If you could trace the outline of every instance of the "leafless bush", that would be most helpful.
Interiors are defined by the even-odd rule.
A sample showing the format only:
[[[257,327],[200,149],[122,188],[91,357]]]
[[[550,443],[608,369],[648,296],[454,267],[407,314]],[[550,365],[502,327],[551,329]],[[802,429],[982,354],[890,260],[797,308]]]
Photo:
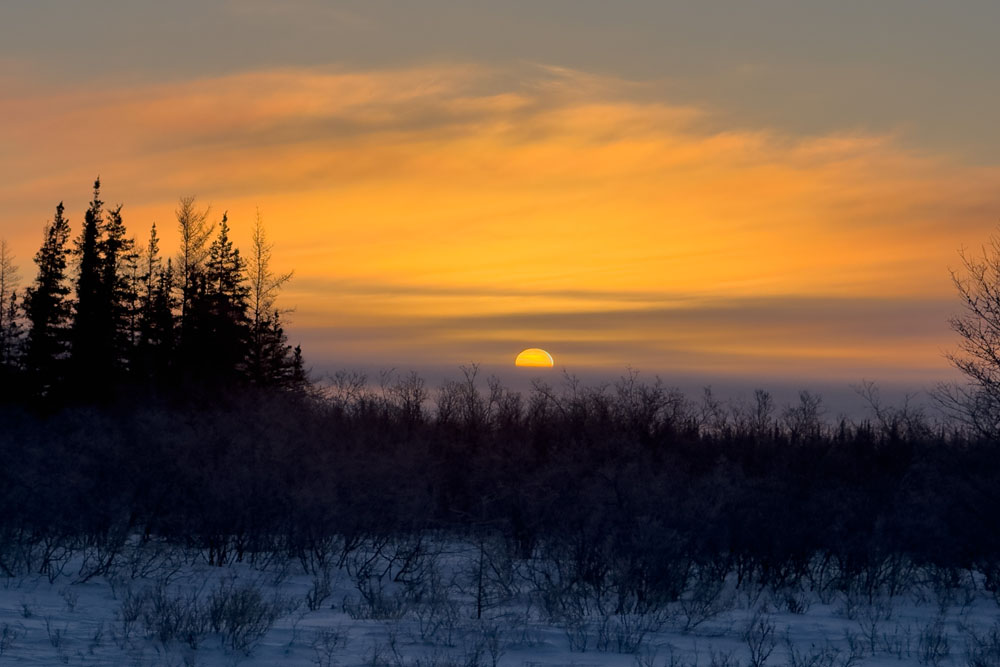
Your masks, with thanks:
[[[820,646],[813,644],[807,649],[799,649],[790,639],[786,638],[787,652],[787,667],[853,667],[859,663],[863,657],[863,652],[857,652],[850,649],[846,651],[828,641]]]
[[[771,603],[775,608],[787,610],[790,613],[799,615],[807,613],[812,604],[812,598],[809,593],[803,591],[796,587],[790,586],[781,588],[772,591],[770,597]]]
[[[319,667],[332,667],[337,664],[335,658],[338,652],[346,648],[348,641],[348,634],[342,626],[330,628],[324,628],[317,630],[310,642],[310,646],[313,650],[315,655],[312,661]]]
[[[355,551],[347,561],[347,571],[359,593],[360,600],[345,598],[342,609],[353,618],[384,620],[403,618],[412,603],[421,599],[436,567],[437,554],[428,548],[428,535],[419,535],[402,538],[377,538],[366,548]]]
[[[141,604],[143,623],[147,636],[157,639],[161,644],[166,645],[173,641],[182,642],[196,650],[209,631],[209,621],[207,613],[200,602],[198,590],[171,590],[162,581],[152,588],[145,591]],[[124,619],[125,610],[124,605],[122,610]]]
[[[67,638],[69,630],[68,624],[64,624],[61,628],[55,626],[50,616],[46,616],[44,619],[45,628],[47,636],[52,647],[58,649],[62,648]]]
[[[306,602],[307,608],[311,611],[317,611],[323,604],[332,594],[332,584],[330,574],[328,569],[323,569],[314,577],[310,588],[306,595]]]
[[[120,557],[129,537],[127,521],[123,520],[115,523],[105,531],[84,536],[80,550],[82,557],[76,581],[80,583],[85,582],[96,576],[106,575],[113,570]]]
[[[996,667],[1000,662],[1000,623],[996,623],[989,629],[981,633],[971,628],[965,628],[966,644],[966,654],[968,667]]]
[[[975,602],[977,590],[975,581],[971,572],[952,567],[933,566],[923,567],[924,580],[933,593],[938,607],[939,615],[945,615],[951,607],[957,606],[961,609],[966,610]]]
[[[950,644],[945,627],[943,618],[938,618],[921,628],[918,639],[918,659],[921,664],[936,667],[947,658],[950,653]]]
[[[442,580],[440,573],[434,570],[420,600],[410,605],[410,613],[417,623],[417,631],[421,640],[453,647],[460,618],[460,605],[450,597],[448,587]]]
[[[484,622],[480,621],[474,626],[477,631],[476,641],[480,647],[484,658],[483,662],[491,667],[498,667],[500,660],[506,651],[506,633],[500,624],[493,622]],[[488,657],[488,663],[485,661]]]
[[[159,581],[169,584],[190,560],[183,547],[171,544],[166,539],[154,538],[141,539],[137,536],[132,536],[122,547],[121,552],[108,569],[106,575],[109,581],[115,579],[134,580],[154,577]]]
[[[710,650],[709,655],[709,667],[740,667],[741,664],[739,659],[735,657],[735,652],[732,651],[728,652]]]
[[[571,651],[585,653],[589,647],[593,628],[593,624],[590,618],[586,616],[579,616],[577,617],[565,617],[560,624],[562,627],[569,643],[569,647]]]
[[[634,613],[621,613],[604,617],[598,626],[598,634],[596,647],[600,651],[615,651],[619,653],[634,654],[642,647],[646,637],[662,628],[666,620],[665,612],[657,613],[644,614]]]
[[[769,614],[758,608],[751,617],[741,633],[741,638],[750,650],[750,667],[764,667],[777,644],[776,627]]]
[[[23,631],[7,623],[0,624],[0,658],[24,635]]]
[[[118,631],[113,634],[113,638],[120,649],[124,650],[135,631],[136,625],[142,617],[146,599],[145,595],[136,592],[130,585],[126,585],[121,591],[119,609],[114,613],[118,624]]]
[[[69,586],[60,589],[59,593],[60,597],[64,600],[67,611],[71,613],[74,612],[79,599],[79,594]]]
[[[908,658],[912,655],[912,629],[909,624],[905,625],[897,624],[891,632],[883,632],[880,641],[880,646],[883,651],[892,655],[901,660]]]
[[[456,580],[460,591],[472,597],[475,601],[475,618],[482,618],[484,613],[511,600],[517,594],[518,586],[516,568],[509,547],[501,537],[483,534],[477,539],[475,545],[476,549],[474,557],[465,560]]]
[[[868,651],[873,654],[877,652],[881,635],[882,624],[890,620],[893,614],[892,600],[886,597],[880,597],[870,601],[867,597],[860,598],[849,593],[846,598],[843,613],[847,618],[856,622],[863,638],[867,645]]]
[[[37,571],[46,576],[50,584],[55,582],[64,572],[74,554],[70,539],[65,536],[46,534],[36,544],[38,558],[40,562]]]
[[[681,596],[678,602],[683,632],[690,632],[698,626],[733,607],[734,593],[728,588],[725,580],[717,576],[699,573],[695,578],[693,586],[689,587]]]
[[[210,626],[214,632],[222,634],[224,647],[232,651],[249,655],[258,641],[270,630],[275,620],[283,614],[288,604],[279,598],[266,599],[260,588],[251,584],[239,584],[234,580],[223,579],[217,589],[211,592],[208,598],[207,611]]]
[[[96,649],[100,648],[103,642],[105,629],[105,625],[102,620],[94,629],[91,639],[88,645],[88,652],[92,655],[94,654]]]

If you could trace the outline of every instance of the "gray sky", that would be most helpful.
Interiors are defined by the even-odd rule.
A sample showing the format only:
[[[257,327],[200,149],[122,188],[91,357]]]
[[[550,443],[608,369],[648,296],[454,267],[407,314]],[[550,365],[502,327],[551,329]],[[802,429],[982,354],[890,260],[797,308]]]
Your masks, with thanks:
[[[490,63],[535,62],[640,80],[658,80],[674,101],[701,103],[718,110],[725,124],[770,125],[806,133],[848,128],[900,131],[914,144],[963,153],[966,158],[993,162],[1000,151],[1000,135],[994,131],[995,110],[1000,107],[1000,49],[995,30],[1000,23],[1000,3],[983,1],[933,2],[920,0],[814,1],[739,0],[709,2],[554,0],[384,2],[323,2],[316,0],[95,0],[88,2],[44,0],[6,0],[0,9],[0,62],[7,68],[29,68],[51,82],[126,78],[137,80],[210,76],[266,67],[306,66],[338,63],[355,67],[382,67],[453,61]]]

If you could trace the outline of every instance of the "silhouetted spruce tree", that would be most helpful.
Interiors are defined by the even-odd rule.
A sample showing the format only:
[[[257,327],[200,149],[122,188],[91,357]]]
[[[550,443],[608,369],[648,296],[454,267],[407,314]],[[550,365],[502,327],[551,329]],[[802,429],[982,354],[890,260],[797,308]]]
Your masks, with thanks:
[[[0,402],[6,402],[14,398],[20,390],[22,332],[20,308],[17,297],[18,275],[18,268],[13,262],[13,257],[5,240],[0,240]]]
[[[100,295],[102,300],[102,309],[106,319],[102,324],[110,349],[108,373],[119,378],[124,376],[133,355],[133,347],[136,335],[135,331],[137,304],[137,257],[134,240],[126,237],[126,229],[123,222],[120,205],[110,211],[99,246],[101,269]]]
[[[301,345],[296,345],[292,353],[290,382],[289,387],[296,392],[303,392],[309,385],[308,371],[305,368]]]
[[[270,314],[260,317],[251,325],[251,338],[248,353],[248,373],[250,381],[257,386],[283,388],[291,386],[293,373],[293,351],[281,324],[279,311],[275,310]]]
[[[191,296],[188,308],[184,315],[186,330],[182,331],[182,355],[188,375],[206,381],[230,385],[245,378],[250,332],[248,309],[249,290],[246,281],[244,261],[230,239],[227,217],[224,213],[217,236],[210,247],[204,274],[193,274],[190,288]]]
[[[144,382],[164,386],[169,380],[171,359],[175,344],[175,310],[179,306],[173,294],[175,288],[172,264],[169,259],[164,269],[159,252],[159,239],[155,222],[151,228],[149,241],[144,253],[142,271],[138,281],[139,301],[138,334],[136,345],[134,371],[137,378]]]
[[[175,312],[180,305],[174,294],[176,283],[172,262],[169,258],[166,267],[159,272],[153,291],[145,332],[148,347],[150,368],[155,383],[161,387],[169,386],[174,380],[174,359],[178,344],[177,339],[178,333]]]
[[[103,284],[104,270],[101,254],[104,230],[103,202],[100,198],[100,179],[94,182],[93,198],[85,215],[83,227],[76,242],[75,253],[78,264],[78,272],[76,282],[76,306],[73,320],[71,369],[73,390],[77,395],[104,396],[110,385],[110,373],[113,354],[113,344],[109,329],[109,305]]]
[[[0,239],[0,367],[14,366],[15,357],[16,339],[11,328],[17,324],[17,310],[16,292],[19,280],[18,268],[14,263],[14,258],[5,239]]]
[[[68,298],[70,290],[66,277],[67,259],[71,250],[67,247],[70,231],[68,222],[64,216],[64,207],[61,201],[57,207],[54,219],[46,228],[43,244],[33,259],[38,267],[38,273],[33,285],[26,290],[24,301],[24,311],[29,326],[24,357],[24,364],[35,396],[49,396],[64,379],[64,367],[69,349],[69,330],[73,308]]]

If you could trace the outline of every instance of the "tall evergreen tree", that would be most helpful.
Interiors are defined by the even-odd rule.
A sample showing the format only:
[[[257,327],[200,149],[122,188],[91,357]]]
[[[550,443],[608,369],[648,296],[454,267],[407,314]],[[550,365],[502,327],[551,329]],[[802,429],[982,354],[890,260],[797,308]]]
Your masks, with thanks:
[[[109,306],[103,285],[104,269],[101,254],[104,233],[103,202],[100,197],[100,179],[94,182],[93,198],[85,214],[84,225],[76,242],[75,253],[78,264],[78,272],[76,282],[76,305],[72,330],[72,379],[77,393],[102,394],[108,389],[113,344],[108,335]]]
[[[5,239],[0,239],[0,367],[8,368],[15,365],[15,354],[17,339],[15,332],[17,324],[17,311],[16,292],[19,281],[18,268],[14,263],[14,258]]]
[[[19,283],[18,268],[13,262],[13,256],[5,240],[0,240],[0,401],[12,400],[20,391],[22,332],[21,315],[16,291]]]
[[[167,266],[163,267],[159,251],[159,238],[155,222],[151,227],[149,241],[144,253],[142,273],[139,282],[140,286],[139,301],[140,305],[138,341],[136,347],[136,374],[142,380],[163,386],[169,381],[172,357],[175,349],[175,311],[179,304],[174,296],[175,282],[172,262],[168,259]]]
[[[72,312],[72,307],[68,297],[70,290],[66,278],[67,260],[71,250],[67,246],[71,229],[64,215],[64,206],[60,201],[52,221],[46,228],[43,244],[34,258],[38,273],[33,285],[26,290],[24,301],[24,309],[29,328],[26,343],[25,364],[34,392],[40,396],[50,395],[63,379],[64,371],[63,367],[69,348],[69,329]]]
[[[249,288],[246,282],[244,261],[230,239],[227,215],[224,214],[216,237],[210,247],[204,273],[192,275],[190,304],[183,315],[185,328],[182,332],[182,356],[188,372],[203,379],[225,383],[237,381],[245,377],[250,328],[248,313]]]
[[[149,357],[153,377],[160,386],[165,386],[173,380],[175,353],[177,346],[177,330],[175,312],[179,305],[174,293],[176,282],[172,261],[168,258],[167,265],[158,275],[156,284],[153,289],[147,328],[145,334],[149,347]]]
[[[133,353],[135,313],[137,306],[137,256],[134,240],[126,237],[126,229],[121,216],[121,204],[110,211],[99,246],[101,267],[101,289],[102,309],[105,319],[101,324],[110,347],[109,354],[110,370],[118,370],[120,374],[126,370]]]

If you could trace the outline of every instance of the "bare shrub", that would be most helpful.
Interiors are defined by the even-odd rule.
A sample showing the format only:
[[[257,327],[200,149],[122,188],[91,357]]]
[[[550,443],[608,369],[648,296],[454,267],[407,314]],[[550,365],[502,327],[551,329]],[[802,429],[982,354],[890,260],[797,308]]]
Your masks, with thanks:
[[[856,622],[863,638],[867,645],[868,651],[873,654],[878,650],[882,624],[890,620],[893,614],[893,605],[890,598],[883,596],[878,596],[872,599],[867,596],[849,593],[845,598],[845,604],[841,611],[847,618]]]
[[[71,613],[75,611],[79,598],[79,594],[69,586],[60,589],[59,593],[60,597],[64,600],[67,611]]]
[[[310,646],[314,653],[313,663],[320,667],[332,667],[337,664],[335,658],[338,653],[346,648],[348,641],[348,636],[346,631],[342,626],[330,628],[324,628],[317,630],[310,642]]]
[[[605,616],[598,627],[597,647],[598,651],[617,651],[618,653],[633,654],[641,649],[647,636],[659,630],[665,623],[665,615],[656,613],[641,614],[635,613],[621,613],[610,616]]]
[[[714,618],[731,608],[734,600],[734,593],[727,586],[725,580],[720,577],[707,574],[700,573],[695,577],[694,584],[683,593],[678,601],[678,607],[680,611],[681,627],[684,632],[690,632],[703,623]]]
[[[741,638],[749,649],[751,667],[764,667],[777,644],[776,627],[770,616],[763,609],[757,609],[751,617],[741,633]]]
[[[66,641],[69,630],[68,624],[64,624],[61,628],[55,626],[50,616],[46,616],[44,619],[45,628],[47,636],[52,647],[58,649],[63,648]]]
[[[912,629],[910,625],[904,625],[897,624],[891,632],[883,632],[881,638],[880,643],[881,649],[901,660],[908,658],[912,655]]]
[[[1000,623],[998,623],[982,633],[970,628],[965,629],[966,643],[966,654],[968,667],[994,667],[1000,663]]]
[[[345,596],[343,610],[356,619],[397,620],[405,615],[412,602],[420,600],[436,566],[436,554],[429,550],[425,534],[400,539],[387,537],[374,539],[367,548],[356,550],[346,562],[348,573],[361,597],[356,600]]]
[[[773,591],[771,597],[771,602],[775,607],[784,609],[790,613],[800,615],[807,613],[812,604],[812,599],[809,594],[794,587],[785,587]]]
[[[936,667],[942,663],[950,654],[950,645],[943,619],[938,618],[921,628],[918,639],[918,659],[921,664]]]
[[[419,602],[412,603],[410,613],[417,622],[417,631],[421,640],[450,646],[454,645],[455,635],[460,619],[460,605],[450,597],[448,587],[443,582],[439,573],[435,570],[430,573],[430,580]]]
[[[23,631],[7,623],[3,623],[0,627],[0,656],[2,656],[24,635]]]
[[[173,641],[183,642],[193,649],[197,649],[204,637],[209,633],[209,623],[207,614],[200,602],[197,590],[172,591],[162,582],[146,591],[142,601],[142,619],[147,635],[165,645]]]
[[[118,623],[118,631],[114,635],[114,639],[119,648],[124,650],[135,631],[136,625],[143,616],[143,609],[145,602],[145,596],[135,592],[131,586],[127,586],[122,590],[119,608],[115,613],[115,617]]]
[[[850,649],[846,651],[828,641],[821,645],[811,644],[808,649],[799,649],[791,640],[786,638],[787,652],[787,667],[853,667],[859,663],[863,657],[863,652],[856,652]]]
[[[727,652],[710,650],[709,655],[709,667],[740,667],[740,660],[735,657],[735,652],[733,651]]]
[[[332,584],[329,569],[322,569],[313,579],[310,589],[305,596],[307,608],[311,611],[317,611],[332,594]]]
[[[267,600],[260,589],[252,584],[239,584],[234,580],[223,579],[217,589],[210,593],[207,605],[207,613],[211,629],[222,635],[224,647],[232,651],[250,655],[257,642],[270,630],[274,622],[284,612],[285,602],[276,597]]]

